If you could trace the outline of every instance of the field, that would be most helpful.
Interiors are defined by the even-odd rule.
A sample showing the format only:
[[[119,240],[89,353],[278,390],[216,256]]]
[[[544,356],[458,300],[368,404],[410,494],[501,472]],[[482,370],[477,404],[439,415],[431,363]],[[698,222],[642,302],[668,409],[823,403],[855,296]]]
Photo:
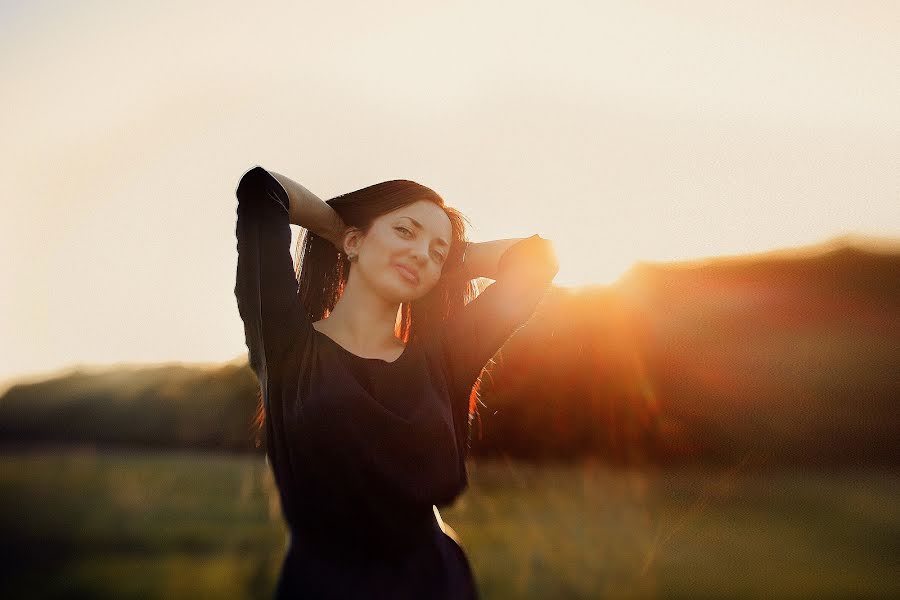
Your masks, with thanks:
[[[747,461],[724,467],[613,469],[597,464],[539,466],[496,460],[470,463],[470,488],[441,517],[457,531],[469,556],[484,598],[844,597],[900,597],[900,474],[881,470],[826,472],[791,470],[766,471]],[[284,549],[285,532],[268,468],[259,456],[74,450],[43,450],[0,453],[0,597],[7,598],[270,598]]]

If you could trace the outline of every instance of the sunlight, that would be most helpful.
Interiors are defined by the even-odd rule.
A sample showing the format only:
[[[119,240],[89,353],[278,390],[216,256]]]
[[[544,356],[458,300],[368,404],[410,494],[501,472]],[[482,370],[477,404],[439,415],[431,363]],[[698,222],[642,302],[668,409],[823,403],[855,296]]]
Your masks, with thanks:
[[[481,241],[539,234],[556,244],[560,267],[553,284],[564,287],[614,284],[637,261],[664,262],[792,247],[846,234],[897,236],[895,142],[886,123],[896,122],[894,65],[887,59],[895,45],[888,6],[809,12],[809,6],[779,7],[779,20],[756,22],[754,9],[738,4],[724,11],[716,2],[677,11],[658,6],[571,6],[575,13],[479,7],[474,14],[402,1],[387,11],[315,9],[316,26],[296,45],[290,10],[276,20],[224,10],[211,31],[204,9],[181,10],[175,19],[162,8],[94,5],[47,15],[26,2],[0,20],[18,32],[5,38],[19,60],[4,82],[11,110],[0,115],[7,137],[20,141],[0,151],[14,178],[7,178],[4,197],[31,199],[10,205],[0,225],[0,239],[29,261],[7,261],[0,276],[25,291],[0,301],[0,326],[10,337],[0,380],[87,362],[226,361],[245,352],[234,301],[234,191],[237,177],[254,163],[280,170],[326,198],[390,178],[410,178],[431,185],[471,219],[473,240]],[[158,42],[173,37],[185,41],[175,49]],[[47,54],[48,44],[64,45],[68,52]],[[101,341],[82,334],[84,330],[106,332]],[[245,33],[266,31],[262,45]],[[46,230],[68,209],[61,228]],[[565,35],[546,37],[548,27]],[[338,39],[333,31],[355,32]]]
[[[560,266],[559,271],[553,282],[556,286],[574,287],[593,284],[606,285],[616,282],[630,267],[634,261],[633,257],[626,256],[622,249],[609,247],[604,248],[598,245],[589,248],[570,238],[554,238],[553,240]]]

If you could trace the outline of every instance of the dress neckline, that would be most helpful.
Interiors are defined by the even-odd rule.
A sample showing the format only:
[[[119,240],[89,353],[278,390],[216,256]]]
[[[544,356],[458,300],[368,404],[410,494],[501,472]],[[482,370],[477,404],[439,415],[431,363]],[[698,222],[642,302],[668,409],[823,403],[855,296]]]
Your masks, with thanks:
[[[313,330],[318,334],[323,337],[339,349],[349,356],[362,361],[366,361],[382,363],[386,365],[390,365],[395,364],[405,357],[409,348],[409,343],[406,343],[403,350],[399,356],[392,361],[385,360],[380,358],[372,357],[364,357],[357,355],[345,348],[332,338],[323,332],[313,327]]]

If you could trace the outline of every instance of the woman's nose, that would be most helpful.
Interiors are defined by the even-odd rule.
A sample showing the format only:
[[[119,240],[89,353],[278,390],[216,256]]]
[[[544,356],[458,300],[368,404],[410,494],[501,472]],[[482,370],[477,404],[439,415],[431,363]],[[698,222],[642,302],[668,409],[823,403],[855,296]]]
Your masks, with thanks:
[[[427,249],[423,250],[423,249],[417,247],[413,253],[415,261],[421,265],[427,261]]]

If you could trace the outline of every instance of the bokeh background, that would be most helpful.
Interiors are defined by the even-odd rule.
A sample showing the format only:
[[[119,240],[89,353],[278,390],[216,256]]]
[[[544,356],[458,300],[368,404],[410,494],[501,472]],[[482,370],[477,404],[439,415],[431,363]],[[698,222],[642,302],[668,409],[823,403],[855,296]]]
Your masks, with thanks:
[[[555,242],[561,270],[531,321],[508,341],[485,380],[470,464],[470,489],[441,515],[459,534],[485,598],[896,596],[900,541],[900,276],[900,80],[896,56],[900,11],[893,2],[500,2],[72,3],[41,1],[0,4],[1,162],[0,279],[0,549],[0,592],[5,597],[269,597],[285,549],[286,535],[268,465],[250,424],[257,393],[233,294],[236,257],[234,192],[241,174],[258,164],[295,179],[325,199],[387,179],[411,179],[429,186],[469,217],[474,241],[538,234]]]

